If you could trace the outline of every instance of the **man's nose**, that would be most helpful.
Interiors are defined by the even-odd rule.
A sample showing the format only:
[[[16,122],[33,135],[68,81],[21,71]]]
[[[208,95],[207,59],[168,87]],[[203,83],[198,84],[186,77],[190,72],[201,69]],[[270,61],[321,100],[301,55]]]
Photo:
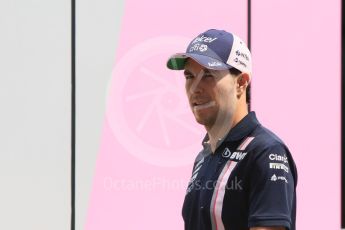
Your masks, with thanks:
[[[193,94],[197,93],[201,93],[203,88],[202,84],[202,80],[201,82],[204,72],[205,71],[201,70],[194,79],[190,88],[190,93]]]
[[[200,82],[198,83],[192,84],[192,85],[189,90],[190,92],[190,94],[198,94],[202,93],[202,88],[200,84]]]

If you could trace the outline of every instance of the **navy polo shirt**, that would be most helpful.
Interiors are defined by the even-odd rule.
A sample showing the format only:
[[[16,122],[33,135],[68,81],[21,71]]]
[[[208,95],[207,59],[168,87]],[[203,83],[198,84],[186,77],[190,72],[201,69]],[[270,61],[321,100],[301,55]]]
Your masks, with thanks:
[[[203,149],[196,158],[183,205],[182,214],[186,230],[244,230],[252,227],[267,226],[284,226],[290,230],[295,230],[297,170],[293,159],[286,145],[273,133],[259,123],[254,112],[250,112],[237,124],[231,129],[224,139],[220,141],[214,153],[211,152],[207,134],[203,141]]]

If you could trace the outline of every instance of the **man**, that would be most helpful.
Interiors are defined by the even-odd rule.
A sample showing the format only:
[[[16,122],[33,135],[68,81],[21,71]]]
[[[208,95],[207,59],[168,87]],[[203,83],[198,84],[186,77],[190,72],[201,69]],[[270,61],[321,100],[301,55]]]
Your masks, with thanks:
[[[251,78],[251,54],[243,41],[235,35],[222,30],[211,29],[201,34],[191,41],[185,53],[179,53],[172,56],[167,63],[168,68],[176,70],[184,70],[186,91],[191,109],[197,122],[204,126],[207,132],[203,142],[203,149],[196,158],[184,202],[182,213],[186,230],[209,230],[213,229],[240,230],[248,229],[253,230],[295,230],[297,169],[288,148],[278,137],[259,123],[254,112],[248,113],[249,98],[246,94]]]

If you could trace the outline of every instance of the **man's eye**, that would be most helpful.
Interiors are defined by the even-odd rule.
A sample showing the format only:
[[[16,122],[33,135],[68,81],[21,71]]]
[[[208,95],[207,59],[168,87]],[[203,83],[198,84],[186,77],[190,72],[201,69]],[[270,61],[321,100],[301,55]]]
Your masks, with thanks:
[[[206,73],[202,76],[205,78],[214,77],[211,73]]]
[[[194,76],[192,75],[185,75],[185,78],[186,80],[194,78]]]

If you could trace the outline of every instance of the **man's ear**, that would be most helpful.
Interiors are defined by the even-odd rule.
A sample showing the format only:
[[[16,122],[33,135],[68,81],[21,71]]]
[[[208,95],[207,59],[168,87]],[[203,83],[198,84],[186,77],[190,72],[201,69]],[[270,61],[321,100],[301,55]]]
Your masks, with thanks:
[[[238,75],[237,80],[237,84],[236,82],[237,88],[236,86],[237,92],[237,96],[239,97],[244,93],[246,92],[246,89],[249,83],[250,78],[248,74],[246,73],[240,73],[242,74]]]

